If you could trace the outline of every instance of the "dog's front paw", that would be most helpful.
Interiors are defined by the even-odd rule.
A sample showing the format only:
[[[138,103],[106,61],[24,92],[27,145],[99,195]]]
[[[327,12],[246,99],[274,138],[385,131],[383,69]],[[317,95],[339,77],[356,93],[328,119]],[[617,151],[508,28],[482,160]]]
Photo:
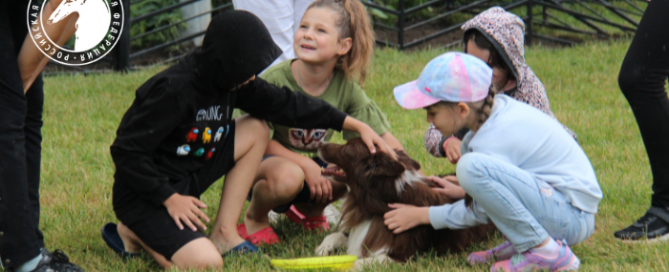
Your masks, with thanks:
[[[317,256],[326,256],[332,254],[335,249],[342,246],[346,244],[348,238],[342,232],[338,232],[329,235],[325,237],[324,241],[317,247],[316,252]]]
[[[327,256],[333,253],[334,249],[331,245],[328,245],[322,244],[316,248],[316,255],[319,256]]]
[[[364,258],[360,258],[355,261],[352,269],[350,270],[356,272],[365,270],[365,267],[376,264],[388,264],[393,261],[385,254],[387,253],[381,253],[373,257]]]
[[[359,259],[355,261],[353,267],[350,271],[355,272],[364,271],[364,266],[369,264],[365,262],[365,259]]]

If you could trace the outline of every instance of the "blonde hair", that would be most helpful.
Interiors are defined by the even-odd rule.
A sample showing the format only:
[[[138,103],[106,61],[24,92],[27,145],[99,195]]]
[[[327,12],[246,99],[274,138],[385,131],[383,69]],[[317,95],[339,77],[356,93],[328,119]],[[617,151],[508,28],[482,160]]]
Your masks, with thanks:
[[[476,128],[477,131],[489,117],[491,113],[494,102],[494,97],[497,91],[492,85],[489,90],[488,94],[486,98],[480,101],[474,102],[465,102],[471,109],[476,109],[476,113],[478,117],[478,122]],[[439,106],[454,107],[460,102],[441,101],[435,105]]]
[[[352,46],[348,53],[340,57],[337,67],[342,70],[347,77],[352,78],[357,78],[358,83],[362,86],[365,80],[368,64],[370,63],[373,52],[375,40],[374,33],[369,16],[363,4],[357,0],[318,0],[309,5],[308,10],[315,7],[323,8],[326,7],[339,14],[339,19],[337,25],[340,31],[340,39],[352,38]]]

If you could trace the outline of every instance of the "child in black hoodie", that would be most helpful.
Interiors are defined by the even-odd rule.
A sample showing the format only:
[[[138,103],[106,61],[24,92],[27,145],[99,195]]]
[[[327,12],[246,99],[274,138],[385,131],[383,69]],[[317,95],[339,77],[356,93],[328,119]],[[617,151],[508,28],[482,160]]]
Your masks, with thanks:
[[[339,130],[344,129],[358,132],[374,153],[376,146],[384,152],[392,152],[385,142],[367,125],[346,115],[324,102],[287,89],[274,86],[255,76],[275,60],[281,53],[261,21],[251,13],[239,11],[221,13],[213,18],[207,30],[203,45],[178,63],[151,78],[137,90],[135,100],[124,116],[117,131],[117,137],[110,149],[116,168],[113,190],[113,205],[119,224],[108,223],[102,230],[103,237],[109,246],[123,256],[132,256],[144,248],[162,267],[195,268],[219,268],[222,264],[221,253],[232,251],[258,251],[256,247],[242,239],[237,233],[236,226],[249,190],[269,140],[269,130],[266,124],[258,118],[286,126],[308,128],[327,127]],[[207,207],[198,198],[211,184],[226,174],[218,215],[209,240],[201,230],[207,230],[201,220],[210,221],[200,209]],[[251,114],[232,120],[232,108],[239,108]]]

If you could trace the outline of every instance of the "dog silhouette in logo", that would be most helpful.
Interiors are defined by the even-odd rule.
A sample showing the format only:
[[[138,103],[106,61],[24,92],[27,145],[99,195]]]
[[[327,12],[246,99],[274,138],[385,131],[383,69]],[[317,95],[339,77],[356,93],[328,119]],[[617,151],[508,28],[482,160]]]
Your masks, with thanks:
[[[214,140],[214,142],[218,142],[220,139],[224,131],[224,128],[223,127],[219,127],[219,128],[216,134],[215,135],[213,142]]]
[[[194,128],[187,134],[186,139],[188,143],[193,142],[195,142],[197,139],[197,135],[199,132],[200,131],[196,128]]]
[[[324,129],[309,129],[291,128],[289,131],[289,138],[290,142],[294,147],[307,150],[319,148],[323,143],[328,130]]]
[[[216,149],[214,148],[212,148],[207,154],[205,158],[205,160],[208,160],[212,158],[213,154],[214,153]]]
[[[188,155],[188,154],[190,151],[191,150],[189,145],[188,144],[184,144],[184,145],[178,147],[177,151],[177,155],[179,156],[183,156]]]
[[[204,144],[211,142],[211,129],[208,127],[207,126],[204,130],[204,132],[202,138]]]
[[[57,23],[64,19],[73,13],[78,13],[78,18],[75,24],[75,51],[86,51],[96,46],[102,41],[109,31],[111,22],[110,9],[106,1],[102,0],[63,0],[51,15],[47,21],[47,25],[52,25]]]

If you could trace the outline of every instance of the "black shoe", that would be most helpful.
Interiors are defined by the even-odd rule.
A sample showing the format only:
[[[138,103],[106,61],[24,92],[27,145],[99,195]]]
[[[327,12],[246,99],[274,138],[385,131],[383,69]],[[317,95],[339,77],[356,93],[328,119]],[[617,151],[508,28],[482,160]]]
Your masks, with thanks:
[[[60,250],[56,250],[51,253],[48,250],[44,249],[42,251],[42,258],[39,262],[37,266],[32,272],[84,272],[86,271],[76,265],[69,262],[69,258]]]
[[[637,243],[646,242],[650,243],[668,240],[669,238],[669,210],[665,209],[665,208],[651,207],[646,214],[630,226],[629,227],[614,233],[615,238],[627,243]]]

